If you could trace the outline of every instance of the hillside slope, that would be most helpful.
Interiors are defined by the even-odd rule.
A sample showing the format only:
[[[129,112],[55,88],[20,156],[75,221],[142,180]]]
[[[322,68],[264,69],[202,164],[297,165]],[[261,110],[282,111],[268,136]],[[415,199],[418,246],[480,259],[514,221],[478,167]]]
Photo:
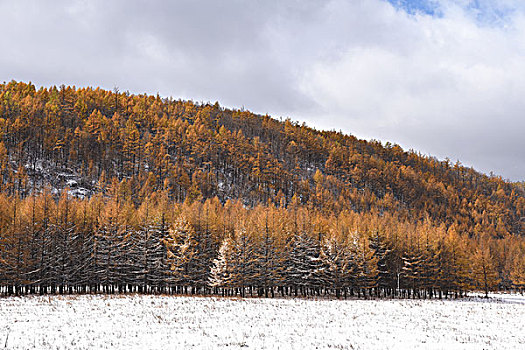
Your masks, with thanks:
[[[105,191],[109,183],[118,181],[138,205],[146,193],[168,187],[172,198],[177,201],[218,197],[221,202],[231,199],[240,199],[248,206],[270,202],[286,206],[292,202],[334,213],[347,209],[359,212],[393,212],[413,220],[429,218],[437,224],[457,225],[460,231],[473,235],[481,230],[499,238],[509,234],[521,235],[525,232],[520,219],[525,216],[525,192],[523,186],[507,182],[498,177],[489,177],[470,168],[403,150],[399,146],[373,141],[369,142],[334,131],[319,131],[289,120],[282,121],[244,111],[223,109],[217,104],[205,104],[87,88],[66,87],[37,89],[31,84],[11,82],[0,86],[0,142],[1,190],[10,195],[26,196],[47,186],[56,191],[68,187],[73,195],[82,197]]]
[[[399,146],[365,141],[341,133],[320,131],[287,120],[281,121],[244,111],[223,109],[217,104],[204,104],[86,88],[63,87],[37,90],[30,84],[11,82],[0,87],[0,294],[42,293],[196,293],[220,295],[297,296],[324,295],[370,297],[461,297],[466,290],[525,289],[525,239],[522,226],[525,204],[523,185],[484,175],[471,169],[402,150]]]

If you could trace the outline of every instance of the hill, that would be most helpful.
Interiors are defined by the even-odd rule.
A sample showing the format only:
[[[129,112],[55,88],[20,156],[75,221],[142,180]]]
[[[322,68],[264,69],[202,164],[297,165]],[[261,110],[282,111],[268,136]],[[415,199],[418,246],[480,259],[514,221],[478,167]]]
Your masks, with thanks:
[[[203,288],[208,283],[211,265],[227,237],[239,237],[239,227],[263,225],[254,223],[258,216],[272,214],[281,217],[284,223],[270,225],[277,232],[294,240],[305,230],[310,235],[317,234],[317,257],[333,231],[348,245],[355,230],[366,237],[373,252],[379,252],[381,239],[391,245],[383,253],[397,249],[396,258],[391,259],[390,284],[395,273],[406,270],[406,284],[419,280],[418,271],[407,272],[414,265],[422,265],[424,253],[436,258],[440,242],[447,238],[457,243],[456,234],[464,243],[462,250],[468,257],[477,255],[482,266],[488,260],[494,269],[494,278],[484,275],[482,284],[504,288],[521,285],[523,240],[525,209],[525,191],[522,185],[477,172],[470,168],[404,150],[396,145],[364,140],[335,131],[320,131],[290,120],[281,121],[246,111],[224,109],[219,104],[203,103],[89,88],[57,87],[36,89],[33,84],[14,82],[0,84],[0,169],[4,230],[4,271],[17,271],[18,285],[35,285],[35,276],[28,278],[22,270],[31,270],[21,260],[37,263],[32,249],[41,253],[45,242],[38,243],[40,248],[31,247],[36,227],[40,230],[54,220],[60,232],[79,230],[82,204],[92,209],[84,209],[84,228],[93,234],[118,222],[118,227],[139,227],[162,210],[162,223],[178,234],[172,242],[183,240],[181,232],[211,232],[210,226],[215,227],[207,247],[203,276],[196,285]],[[51,245],[60,257],[73,243],[68,233],[61,248],[56,242]],[[297,213],[309,219],[309,228],[298,229]],[[209,215],[202,217],[203,207],[224,218],[212,222]],[[227,223],[224,217],[232,205],[237,218]],[[379,231],[386,236],[376,240],[374,249],[373,233]],[[392,237],[398,230],[405,238],[394,242]],[[419,254],[408,257],[408,252],[415,246]],[[57,281],[55,275],[53,284],[66,288],[66,283]],[[167,229],[158,240],[168,242]],[[43,261],[31,272],[44,270]],[[123,255],[132,252],[132,247],[122,248]],[[60,262],[72,269],[75,262]],[[106,281],[102,285],[114,287],[115,283]],[[385,256],[376,256],[375,266]],[[455,290],[466,288],[462,282]],[[17,236],[25,232],[24,240]],[[221,232],[217,222],[224,226]]]
[[[217,104],[200,104],[189,101],[178,101],[152,96],[105,91],[100,89],[65,87],[38,90],[30,84],[12,82],[0,86],[0,152],[4,193],[26,196],[47,186],[56,190],[70,187],[76,196],[88,196],[105,189],[104,183],[125,181],[129,186],[130,195],[140,202],[140,192],[146,185],[151,192],[169,185],[170,196],[177,200],[218,197],[221,202],[231,199],[239,199],[249,206],[270,201],[277,205],[287,205],[295,200],[300,204],[337,212],[343,209],[365,212],[375,209],[379,211],[394,211],[416,220],[429,216],[435,223],[457,224],[462,232],[473,234],[477,224],[499,236],[522,233],[519,219],[525,215],[525,191],[522,185],[507,182],[498,177],[484,175],[470,168],[403,150],[397,145],[369,142],[335,131],[319,131],[289,120],[282,121],[244,111],[223,109]]]

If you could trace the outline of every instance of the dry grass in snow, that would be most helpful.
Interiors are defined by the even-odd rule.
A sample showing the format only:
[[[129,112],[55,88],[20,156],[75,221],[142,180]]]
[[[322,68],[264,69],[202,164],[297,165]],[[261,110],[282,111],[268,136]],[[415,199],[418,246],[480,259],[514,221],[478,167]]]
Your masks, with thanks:
[[[42,297],[38,296],[0,298],[0,348],[17,349],[233,349],[241,348],[262,349],[445,349],[525,349],[525,296],[500,294],[489,299],[473,298],[461,300],[317,300],[291,299],[241,299],[136,295],[114,296],[95,295]]]

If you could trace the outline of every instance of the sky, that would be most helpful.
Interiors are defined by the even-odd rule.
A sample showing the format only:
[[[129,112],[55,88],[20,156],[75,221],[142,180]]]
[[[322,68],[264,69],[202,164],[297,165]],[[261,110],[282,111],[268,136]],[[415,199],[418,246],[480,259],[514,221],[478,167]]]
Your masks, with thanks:
[[[362,138],[394,143],[440,159],[448,158],[480,171],[516,181],[525,181],[525,1],[511,0],[180,0],[176,1],[140,0],[58,0],[54,1],[0,0],[0,81],[30,81],[38,86],[67,85],[99,87],[135,93],[150,93],[168,97],[215,102],[230,108],[244,108],[257,113],[292,119],[319,129],[335,129]]]

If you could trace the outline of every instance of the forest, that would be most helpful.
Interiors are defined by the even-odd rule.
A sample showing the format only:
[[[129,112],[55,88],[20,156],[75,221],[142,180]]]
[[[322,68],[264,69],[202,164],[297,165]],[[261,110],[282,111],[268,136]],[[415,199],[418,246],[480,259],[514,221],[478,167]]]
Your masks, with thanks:
[[[321,131],[296,122],[221,107],[218,103],[202,103],[92,88],[64,86],[37,89],[32,83],[12,82],[0,84],[0,292],[5,294],[50,293],[186,293],[269,297],[279,295],[299,296],[448,298],[459,297],[472,290],[525,290],[525,189],[523,183],[513,183],[493,175],[485,175],[463,165],[401,149],[398,145],[364,140],[337,131]]]

